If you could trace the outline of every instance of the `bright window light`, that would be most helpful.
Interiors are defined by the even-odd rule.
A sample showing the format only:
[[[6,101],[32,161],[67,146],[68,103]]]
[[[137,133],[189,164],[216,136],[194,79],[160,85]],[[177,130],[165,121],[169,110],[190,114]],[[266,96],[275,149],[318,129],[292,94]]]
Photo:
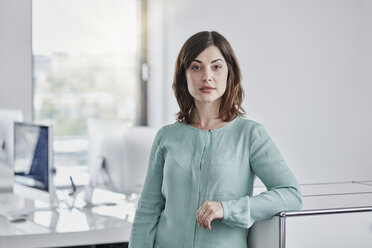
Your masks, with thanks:
[[[32,21],[33,77],[34,86],[33,97],[34,123],[52,125],[55,137],[55,162],[57,166],[66,165],[87,165],[87,154],[88,148],[86,118],[93,117],[120,120],[134,125],[139,114],[138,109],[140,85],[140,0],[33,0]]]

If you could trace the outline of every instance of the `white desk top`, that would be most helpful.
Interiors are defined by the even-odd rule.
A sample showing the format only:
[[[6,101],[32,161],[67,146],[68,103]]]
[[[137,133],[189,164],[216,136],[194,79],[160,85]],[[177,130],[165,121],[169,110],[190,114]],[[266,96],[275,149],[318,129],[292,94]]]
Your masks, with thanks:
[[[10,222],[6,217],[0,215],[0,248],[6,243],[6,247],[41,247],[64,246],[74,246],[90,244],[129,242],[131,223],[133,221],[135,210],[135,203],[130,203],[122,199],[116,199],[117,205],[109,206],[100,206],[92,208],[75,208],[69,209],[66,204],[62,203],[60,208],[54,211],[38,211],[28,217],[26,221],[22,221],[17,223]],[[19,197],[9,194],[0,194],[0,204],[6,202],[20,203]],[[76,201],[76,206],[83,206],[81,196]],[[108,194],[105,193],[107,199]]]

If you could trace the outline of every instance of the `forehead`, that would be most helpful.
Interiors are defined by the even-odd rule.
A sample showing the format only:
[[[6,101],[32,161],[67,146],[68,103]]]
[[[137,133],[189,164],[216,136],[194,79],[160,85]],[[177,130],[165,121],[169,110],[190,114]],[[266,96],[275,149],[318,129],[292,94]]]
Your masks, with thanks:
[[[221,59],[222,61],[226,61],[225,60],[219,48],[213,45],[208,47],[199,54],[195,59],[195,60],[199,60],[199,61],[208,63],[217,59]]]

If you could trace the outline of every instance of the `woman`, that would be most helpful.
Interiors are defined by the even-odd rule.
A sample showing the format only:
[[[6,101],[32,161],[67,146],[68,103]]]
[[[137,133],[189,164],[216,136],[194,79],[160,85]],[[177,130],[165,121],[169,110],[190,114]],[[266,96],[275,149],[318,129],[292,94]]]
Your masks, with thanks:
[[[133,224],[129,246],[133,248],[151,247],[162,248],[195,247],[199,248],[214,247],[242,248],[247,247],[246,240],[249,227],[256,221],[269,218],[281,211],[300,210],[302,205],[301,195],[298,184],[279,152],[261,124],[242,118],[244,111],[241,106],[243,94],[240,78],[240,70],[232,48],[226,39],[217,32],[200,32],[189,38],[183,46],[177,58],[173,87],[180,109],[176,123],[161,128],[156,136],[151,153],[146,179]],[[257,175],[266,186],[268,191],[252,197],[254,181]]]

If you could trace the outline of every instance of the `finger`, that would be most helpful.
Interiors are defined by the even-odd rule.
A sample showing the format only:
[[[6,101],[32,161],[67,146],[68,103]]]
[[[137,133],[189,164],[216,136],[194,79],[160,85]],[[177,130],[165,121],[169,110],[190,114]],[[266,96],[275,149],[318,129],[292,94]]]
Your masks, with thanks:
[[[202,216],[204,212],[205,211],[204,206],[201,206],[199,210],[198,211],[197,215],[197,219],[201,226],[202,222],[201,219],[202,221]]]
[[[208,216],[212,215],[213,213],[213,211],[210,211],[208,214],[203,217],[203,219],[201,219],[202,225],[206,230],[208,227]]]
[[[203,217],[207,212],[209,210],[209,206],[207,201],[205,201],[201,206],[199,209],[198,214],[199,221],[202,222],[203,218]]]
[[[208,217],[208,229],[211,230],[211,223],[215,218],[215,214],[213,213],[212,215]]]
[[[199,208],[197,212],[197,218],[203,210],[204,206],[204,202]]]
[[[201,217],[201,221],[206,228],[207,226],[206,221],[208,216],[212,214],[210,213],[213,213],[213,209],[210,209],[210,208],[206,210]]]
[[[212,221],[215,217],[215,213],[212,211],[206,218],[204,224],[206,227],[207,228],[210,230],[211,230],[211,223]]]
[[[200,226],[202,225],[201,216],[201,215],[204,211],[204,203],[199,209],[197,212],[196,216],[198,225]]]

